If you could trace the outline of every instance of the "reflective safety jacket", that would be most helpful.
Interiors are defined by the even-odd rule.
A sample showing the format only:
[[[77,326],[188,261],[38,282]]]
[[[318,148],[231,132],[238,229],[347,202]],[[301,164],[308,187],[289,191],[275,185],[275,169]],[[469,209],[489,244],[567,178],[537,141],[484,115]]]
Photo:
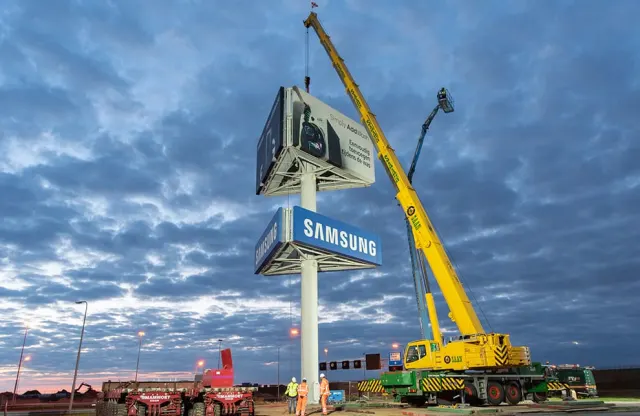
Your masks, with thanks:
[[[298,384],[294,382],[290,382],[287,386],[287,388],[284,394],[290,397],[296,397],[298,393],[298,388],[299,388]]]
[[[308,389],[307,384],[306,382],[302,382],[298,387],[297,389],[298,395],[301,398],[306,397],[308,393]]]
[[[330,393],[329,387],[329,383],[327,379],[325,378],[324,377],[321,381],[320,386],[320,395],[329,395]]]

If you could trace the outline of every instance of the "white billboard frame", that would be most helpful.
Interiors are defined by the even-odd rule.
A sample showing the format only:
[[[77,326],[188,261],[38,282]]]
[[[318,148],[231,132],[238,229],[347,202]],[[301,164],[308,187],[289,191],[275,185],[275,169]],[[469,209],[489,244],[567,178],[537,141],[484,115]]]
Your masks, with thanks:
[[[301,193],[301,177],[304,165],[307,170],[313,170],[317,179],[317,192],[368,187],[375,183],[375,160],[377,156],[374,146],[363,125],[348,117],[295,86],[284,88],[283,146],[269,174],[264,180],[262,187],[258,193],[267,196],[280,196]],[[326,138],[325,156],[321,158],[301,149],[305,136],[301,131],[309,126],[317,134]],[[302,104],[308,104],[309,112],[305,112]],[[342,156],[338,161],[337,148]],[[347,146],[343,145],[342,141],[348,141]],[[340,145],[335,146],[337,139]],[[303,121],[306,115],[307,121]]]

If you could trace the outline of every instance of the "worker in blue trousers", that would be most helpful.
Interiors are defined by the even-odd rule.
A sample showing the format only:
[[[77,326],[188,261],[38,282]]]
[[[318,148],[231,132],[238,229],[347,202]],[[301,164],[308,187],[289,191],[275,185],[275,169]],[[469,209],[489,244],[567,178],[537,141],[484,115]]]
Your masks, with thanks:
[[[288,401],[288,414],[292,414],[296,412],[298,392],[298,385],[295,377],[292,377],[291,382],[287,386],[285,393]]]

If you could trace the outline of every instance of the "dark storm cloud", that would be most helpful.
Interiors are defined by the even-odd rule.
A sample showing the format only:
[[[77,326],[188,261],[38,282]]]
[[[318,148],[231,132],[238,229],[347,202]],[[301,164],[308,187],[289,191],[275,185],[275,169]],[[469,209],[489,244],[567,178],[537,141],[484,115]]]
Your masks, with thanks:
[[[292,276],[266,277],[253,275],[254,245],[277,205],[297,205],[297,198],[263,198],[254,196],[255,144],[279,86],[300,85],[304,72],[304,7],[283,2],[272,5],[254,3],[147,8],[125,1],[103,6],[68,3],[13,2],[3,24],[0,51],[7,59],[0,73],[0,182],[2,225],[0,235],[0,298],[8,320],[0,323],[8,353],[0,353],[0,364],[11,365],[21,344],[22,320],[27,316],[40,322],[31,331],[35,367],[51,372],[72,370],[83,312],[71,302],[81,298],[90,302],[82,369],[133,372],[139,331],[144,329],[143,371],[191,371],[200,357],[215,366],[218,338],[232,348],[239,381],[274,382],[275,367],[262,365],[276,359],[279,345],[284,368],[298,376],[299,339],[289,339],[288,327],[299,324],[299,284],[288,288]],[[534,359],[605,365],[627,364],[620,357],[603,357],[598,351],[615,340],[622,357],[640,313],[632,294],[637,292],[639,218],[637,116],[640,100],[633,63],[639,40],[629,33],[639,5],[624,1],[602,8],[590,2],[558,2],[543,11],[534,1],[505,6],[416,5],[389,8],[382,2],[352,3],[339,11],[323,4],[321,19],[362,90],[404,166],[408,166],[422,122],[434,106],[436,89],[447,85],[456,99],[456,112],[437,116],[427,136],[414,183],[486,328],[510,334],[514,343],[531,346]],[[381,235],[384,265],[376,272],[348,272],[320,274],[320,348],[328,347],[330,359],[357,358],[365,352],[387,352],[392,341],[403,343],[420,337],[405,224],[393,187],[377,161],[377,182],[370,188],[321,194],[318,212]],[[356,120],[358,116],[317,39],[311,35],[311,93]],[[446,331],[454,330],[441,292],[431,278],[441,324]],[[340,372],[340,378],[361,377],[359,373]]]

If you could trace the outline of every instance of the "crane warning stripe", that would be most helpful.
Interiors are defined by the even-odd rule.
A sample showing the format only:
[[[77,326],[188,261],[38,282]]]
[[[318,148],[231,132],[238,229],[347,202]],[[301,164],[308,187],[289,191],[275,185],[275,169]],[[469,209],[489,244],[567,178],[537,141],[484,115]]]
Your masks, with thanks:
[[[426,392],[451,391],[456,390],[460,390],[464,389],[464,379],[451,377],[433,377],[431,378],[425,378],[421,379],[421,389]]]
[[[509,356],[508,351],[506,346],[497,346],[495,349],[495,356],[496,364],[499,366],[506,366],[508,363]]]
[[[556,382],[548,382],[547,384],[547,388],[549,391],[564,390],[569,388],[568,384]]]
[[[384,389],[380,381],[375,379],[374,380],[370,380],[360,381],[357,386],[358,390],[361,392],[366,392],[383,393]]]

